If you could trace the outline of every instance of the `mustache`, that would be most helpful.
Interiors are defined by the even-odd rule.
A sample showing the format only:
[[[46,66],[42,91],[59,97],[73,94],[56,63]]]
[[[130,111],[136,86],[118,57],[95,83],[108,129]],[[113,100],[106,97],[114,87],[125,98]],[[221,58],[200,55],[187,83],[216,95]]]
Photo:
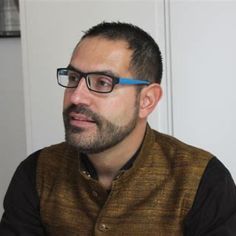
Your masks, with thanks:
[[[72,104],[70,106],[63,110],[63,115],[64,119],[69,120],[69,114],[72,112],[85,115],[87,117],[94,121],[97,125],[100,125],[102,122],[102,117],[96,113],[94,112],[89,108],[85,105],[79,105],[77,106]]]

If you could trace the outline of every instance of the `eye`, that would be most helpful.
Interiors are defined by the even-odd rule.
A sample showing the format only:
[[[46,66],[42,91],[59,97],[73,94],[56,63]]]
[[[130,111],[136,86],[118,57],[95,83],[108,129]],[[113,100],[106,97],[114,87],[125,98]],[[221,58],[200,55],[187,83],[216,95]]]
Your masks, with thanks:
[[[78,81],[78,77],[77,76],[73,74],[69,74],[68,77],[69,82],[73,82],[71,83]]]
[[[79,76],[77,75],[75,74],[77,73],[69,72],[68,75],[68,86],[73,86],[78,84],[79,80]]]
[[[101,76],[96,79],[96,85],[98,86],[105,87],[109,86],[108,87],[112,86],[112,82],[110,78],[102,77]]]
[[[89,75],[89,83],[92,89],[95,90],[103,92],[109,91],[112,88],[113,84],[113,79],[111,77],[104,75],[93,74]]]

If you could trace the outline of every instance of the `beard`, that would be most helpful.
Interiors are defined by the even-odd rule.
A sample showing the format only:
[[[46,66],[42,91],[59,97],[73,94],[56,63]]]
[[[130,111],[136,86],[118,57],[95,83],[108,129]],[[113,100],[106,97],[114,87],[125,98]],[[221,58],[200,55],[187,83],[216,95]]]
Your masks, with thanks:
[[[65,129],[65,139],[68,143],[74,147],[80,152],[87,154],[99,153],[108,149],[114,146],[120,142],[132,132],[136,126],[138,118],[138,111],[139,113],[138,104],[137,98],[136,100],[132,116],[129,121],[122,125],[115,124],[105,118],[101,115],[94,112],[85,105],[77,105],[79,106],[72,105],[67,108],[63,111],[63,117]],[[90,120],[92,120],[95,126],[95,131],[88,130],[85,128],[72,126],[70,123],[70,112],[74,112],[78,114],[82,114],[86,116]],[[122,114],[124,115],[120,117],[125,117],[127,114]]]

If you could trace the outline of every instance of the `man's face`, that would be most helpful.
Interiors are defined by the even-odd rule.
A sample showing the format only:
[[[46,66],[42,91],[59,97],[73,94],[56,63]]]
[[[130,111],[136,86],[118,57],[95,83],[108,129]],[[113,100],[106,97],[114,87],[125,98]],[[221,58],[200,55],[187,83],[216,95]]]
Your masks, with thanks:
[[[116,85],[111,93],[101,94],[88,90],[84,77],[82,78],[77,88],[66,88],[64,96],[64,108],[63,115],[65,127],[66,141],[77,148],[82,152],[89,153],[99,153],[114,146],[126,138],[134,129],[138,120],[139,106],[139,101],[135,86],[123,85]],[[133,77],[129,69],[129,67],[132,51],[128,49],[128,44],[124,41],[113,41],[98,37],[84,39],[75,50],[71,60],[70,65],[79,70],[85,72],[108,72],[120,77]]]

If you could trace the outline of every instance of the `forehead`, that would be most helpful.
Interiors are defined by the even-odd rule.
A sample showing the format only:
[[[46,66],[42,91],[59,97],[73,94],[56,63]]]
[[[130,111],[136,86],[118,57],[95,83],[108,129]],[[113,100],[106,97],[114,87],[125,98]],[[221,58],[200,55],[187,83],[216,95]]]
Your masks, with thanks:
[[[101,37],[89,37],[84,39],[83,39],[75,49],[71,59],[71,63],[74,67],[84,71],[105,70],[111,70],[111,69],[120,73],[119,69],[125,71],[129,70],[130,62],[132,54],[132,50],[130,50],[127,42],[123,40],[112,40]]]

